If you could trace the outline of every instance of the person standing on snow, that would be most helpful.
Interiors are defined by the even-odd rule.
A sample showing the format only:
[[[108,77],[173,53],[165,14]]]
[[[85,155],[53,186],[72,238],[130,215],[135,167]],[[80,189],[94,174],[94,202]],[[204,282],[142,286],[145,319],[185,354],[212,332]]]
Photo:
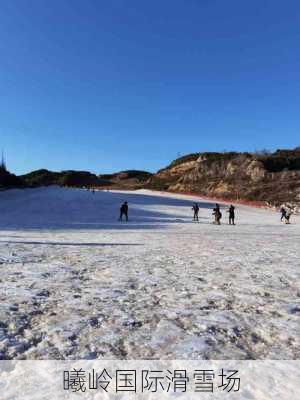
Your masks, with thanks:
[[[125,216],[126,223],[128,220],[128,204],[126,200],[121,206],[120,209],[120,214],[119,221],[122,221],[123,220],[123,216]]]
[[[220,225],[221,223],[222,214],[220,210],[220,207],[218,203],[216,203],[216,205],[214,209],[213,210],[213,214],[215,218],[214,224]]]
[[[286,224],[290,224],[290,218],[292,214],[292,212],[293,211],[290,210],[286,211],[285,216],[285,222]]]
[[[231,225],[235,225],[235,207],[231,204],[228,210],[227,211],[229,214],[229,224]]]
[[[199,212],[199,207],[197,203],[195,203],[192,208],[192,209],[194,212],[193,221],[197,221],[199,222],[198,214]]]
[[[286,217],[287,212],[286,209],[282,206],[280,210],[281,214],[281,219],[280,219],[282,223],[284,217],[285,219]]]

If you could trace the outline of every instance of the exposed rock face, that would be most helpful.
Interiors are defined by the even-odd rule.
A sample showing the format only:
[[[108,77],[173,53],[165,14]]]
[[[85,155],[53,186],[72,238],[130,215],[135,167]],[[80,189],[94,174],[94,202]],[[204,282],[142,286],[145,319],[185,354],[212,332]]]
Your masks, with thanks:
[[[155,174],[148,182],[148,187],[153,189],[195,193],[212,197],[236,200],[243,200],[261,201],[276,205],[289,202],[298,205],[300,198],[300,149],[293,150],[279,150],[272,154],[228,153],[205,153],[183,157],[175,161],[168,167]]]
[[[258,160],[254,160],[249,163],[245,172],[250,178],[252,181],[257,182],[266,177],[266,172],[264,166],[262,162]]]

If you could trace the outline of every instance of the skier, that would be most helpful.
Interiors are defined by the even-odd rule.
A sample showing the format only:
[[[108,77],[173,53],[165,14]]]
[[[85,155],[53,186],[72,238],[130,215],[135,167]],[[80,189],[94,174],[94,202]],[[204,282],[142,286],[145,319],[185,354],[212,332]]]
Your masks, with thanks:
[[[231,204],[228,210],[227,211],[229,214],[229,224],[231,225],[235,225],[235,207]]]
[[[290,216],[292,215],[292,211],[291,210],[287,210],[289,211],[286,211],[285,216],[285,222],[286,224],[290,224]]]
[[[215,218],[214,224],[220,225],[221,223],[222,214],[220,210],[220,207],[218,203],[216,203],[216,205],[214,209],[213,210],[213,214]]]
[[[123,219],[123,215],[125,216],[125,220],[128,221],[128,204],[126,200],[121,206],[120,209],[120,214],[119,221],[122,221]]]
[[[194,212],[193,221],[197,221],[199,222],[198,214],[199,212],[199,207],[197,203],[195,203],[192,208],[192,209]]]
[[[281,214],[281,223],[284,217],[285,219],[286,217],[287,212],[286,209],[282,206],[280,210]]]

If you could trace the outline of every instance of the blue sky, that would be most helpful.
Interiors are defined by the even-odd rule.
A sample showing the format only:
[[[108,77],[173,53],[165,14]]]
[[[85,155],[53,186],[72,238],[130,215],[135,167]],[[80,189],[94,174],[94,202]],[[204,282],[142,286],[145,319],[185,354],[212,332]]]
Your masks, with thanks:
[[[143,169],[154,171],[166,165],[180,154],[202,151],[271,149],[300,146],[300,1],[254,0],[250,1],[230,0],[83,0],[11,0],[1,3],[0,24],[0,148],[4,149],[9,169],[18,174],[43,167],[54,170],[71,169],[83,169],[99,173],[127,169]]]

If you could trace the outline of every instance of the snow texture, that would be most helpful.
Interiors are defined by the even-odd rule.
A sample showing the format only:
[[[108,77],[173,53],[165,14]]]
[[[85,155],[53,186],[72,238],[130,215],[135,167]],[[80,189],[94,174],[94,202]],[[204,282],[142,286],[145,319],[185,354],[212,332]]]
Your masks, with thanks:
[[[300,312],[299,264],[300,256],[300,216],[292,216],[290,225],[280,223],[280,215],[271,210],[236,205],[237,226],[228,226],[227,205],[221,204],[223,217],[221,226],[212,225],[212,202],[189,196],[146,191],[126,192],[108,192],[50,187],[44,188],[0,191],[0,359],[241,359],[298,359],[300,354],[299,316]],[[119,205],[126,200],[129,204],[129,222],[118,222]],[[192,204],[197,200],[200,206],[199,223],[192,221]]]

